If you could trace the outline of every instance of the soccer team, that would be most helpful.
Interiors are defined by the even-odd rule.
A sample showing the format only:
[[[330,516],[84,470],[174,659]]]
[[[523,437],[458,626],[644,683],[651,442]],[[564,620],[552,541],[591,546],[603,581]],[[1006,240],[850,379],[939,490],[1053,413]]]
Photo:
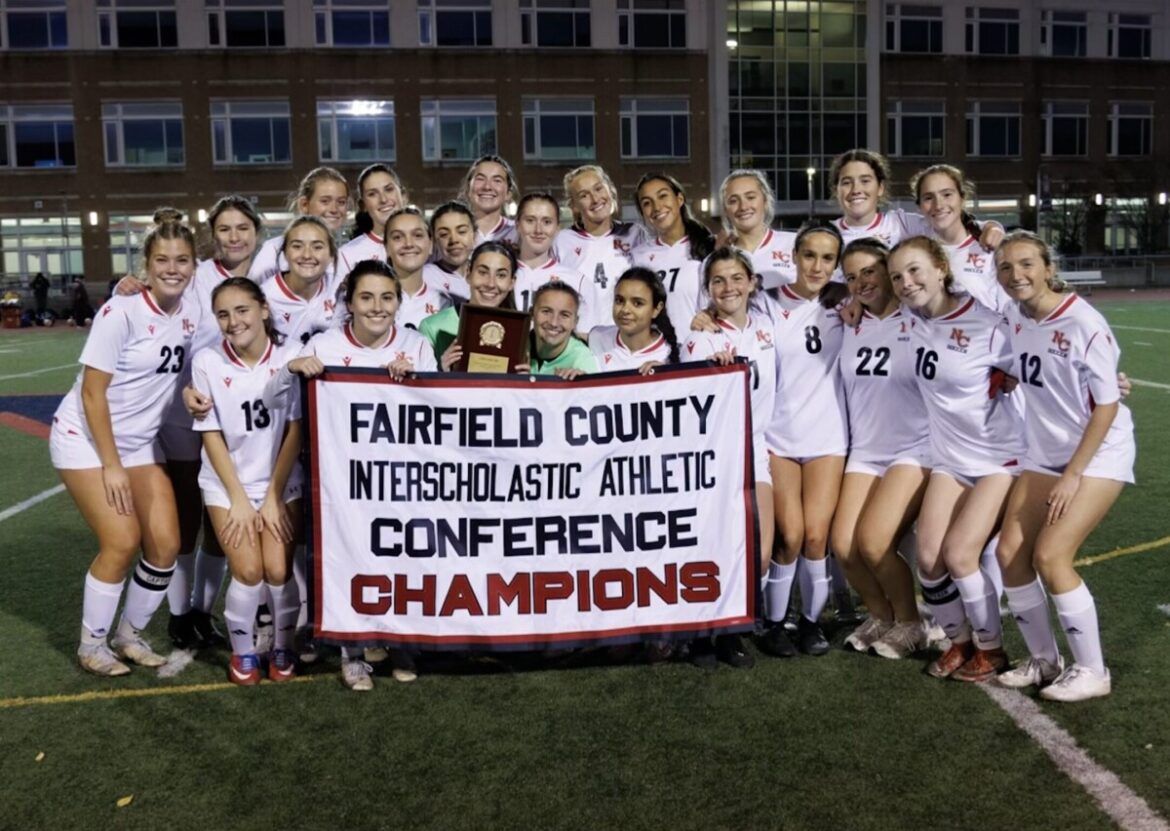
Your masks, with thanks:
[[[675,362],[749,359],[764,608],[756,642],[770,656],[823,655],[830,647],[820,625],[837,564],[869,614],[845,640],[846,648],[894,659],[924,652],[935,624],[945,632],[944,649],[926,667],[935,677],[1036,688],[1048,699],[1072,701],[1109,694],[1111,682],[1102,654],[1093,597],[1072,566],[1077,550],[1133,478],[1134,430],[1119,387],[1118,348],[1102,315],[1060,282],[1048,246],[1033,234],[975,222],[965,207],[973,188],[956,167],[934,164],[909,183],[921,214],[883,209],[891,177],[884,157],[860,148],[838,156],[829,172],[843,216],[792,232],[774,229],[772,189],[759,171],[734,170],[719,187],[723,228],[717,237],[692,216],[681,184],[664,172],[644,175],[635,190],[641,224],[618,222],[619,194],[603,168],[587,164],[565,175],[563,201],[574,221],[560,229],[561,202],[548,192],[521,194],[504,159],[487,155],[470,166],[458,197],[425,214],[411,205],[395,170],[375,163],[358,175],[354,224],[347,230],[350,189],[342,174],[323,166],[306,175],[292,201],[295,217],[281,235],[260,244],[262,219],[247,199],[224,196],[209,211],[210,256],[199,261],[196,238],[177,211],[161,208],[143,242],[142,280],[128,278],[97,315],[80,359],[83,369],[53,419],[51,461],[98,539],[98,553],[86,574],[78,661],[88,671],[107,677],[166,662],[141,635],[165,597],[171,610],[169,633],[177,647],[204,647],[222,639],[210,616],[229,568],[224,617],[232,652],[228,679],[240,684],[287,680],[318,655],[305,619],[299,376],[313,377],[332,365],[383,368],[397,380],[412,372],[450,371],[463,357],[456,335],[462,303],[532,312],[529,372],[571,380],[585,372],[638,370]],[[373,688],[371,661],[389,658],[396,680],[416,678],[415,656],[404,650],[342,650],[341,677],[350,690]],[[736,634],[692,641],[682,651],[698,666],[750,666],[755,660]],[[1029,655],[1011,668],[1002,648],[1001,595],[1021,630]],[[1066,667],[1051,624],[1050,598],[1073,660]],[[785,626],[794,582],[801,598],[795,632]],[[670,654],[671,644],[652,643],[650,656]]]

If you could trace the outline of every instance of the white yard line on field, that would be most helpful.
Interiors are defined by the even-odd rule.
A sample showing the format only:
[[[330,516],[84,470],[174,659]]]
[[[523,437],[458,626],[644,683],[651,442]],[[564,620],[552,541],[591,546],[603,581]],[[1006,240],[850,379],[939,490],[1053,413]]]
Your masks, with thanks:
[[[73,363],[40,369],[22,373],[0,376],[0,381],[25,378],[56,371],[69,368],[75,368],[79,365],[75,361]]]
[[[1133,378],[1129,379],[1134,386],[1147,387],[1164,390],[1170,390],[1170,384],[1166,384]]]
[[[1098,764],[1076,743],[1075,739],[1047,715],[1035,701],[1016,691],[988,683],[980,686],[995,703],[1009,715],[1019,728],[1035,740],[1063,773],[1086,790],[1110,818],[1124,831],[1170,831],[1170,825],[1112,772]]]
[[[1137,331],[1166,334],[1170,334],[1170,329],[1166,329],[1145,327],[1122,325],[1111,325],[1111,328],[1118,330]]]
[[[66,490],[64,484],[55,486],[6,509],[0,512],[0,522],[4,521]]]

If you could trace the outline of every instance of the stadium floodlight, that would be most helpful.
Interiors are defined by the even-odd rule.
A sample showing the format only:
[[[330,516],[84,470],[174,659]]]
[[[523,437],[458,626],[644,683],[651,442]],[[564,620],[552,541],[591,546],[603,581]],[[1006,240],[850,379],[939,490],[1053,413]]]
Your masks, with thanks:
[[[1162,206],[1167,204],[1167,192],[1160,192],[1158,195],[1158,204]]]
[[[1103,193],[1097,192],[1094,197],[1094,201],[1095,205],[1099,206],[1103,205],[1104,200]]]

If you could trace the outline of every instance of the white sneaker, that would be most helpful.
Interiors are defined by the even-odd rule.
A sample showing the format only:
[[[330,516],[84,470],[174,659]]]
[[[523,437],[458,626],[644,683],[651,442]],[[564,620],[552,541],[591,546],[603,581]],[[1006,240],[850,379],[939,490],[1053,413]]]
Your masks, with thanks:
[[[371,675],[372,670],[371,666],[363,661],[343,657],[341,670],[343,682],[347,688],[356,691],[368,691],[373,689],[374,685]]]
[[[1108,695],[1111,691],[1111,678],[1107,668],[1103,675],[1088,667],[1075,663],[1060,674],[1052,684],[1040,690],[1040,696],[1048,700],[1067,702],[1074,702]]]
[[[105,642],[96,644],[79,646],[77,653],[79,663],[82,668],[91,673],[100,676],[113,677],[126,675],[131,672],[131,668],[121,661],[111,650]]]
[[[111,648],[119,657],[145,667],[159,667],[166,664],[167,660],[164,656],[158,655],[146,641],[138,634],[130,634],[119,630],[113,637],[110,644]]]
[[[1063,658],[1059,657],[1056,663],[1030,656],[1012,669],[1000,674],[995,678],[1000,686],[1016,689],[1021,689],[1032,686],[1038,686],[1042,687],[1052,683],[1064,670]]]
[[[367,663],[374,664],[384,662],[388,657],[388,651],[384,648],[380,647],[364,648],[364,658]]]
[[[903,659],[924,648],[927,644],[927,635],[925,627],[921,621],[909,621],[907,622],[897,622],[880,638],[870,645],[869,650],[872,654],[889,659]]]
[[[894,626],[893,622],[879,619],[871,616],[858,626],[844,641],[844,646],[858,652],[866,652],[871,645],[887,633]]]

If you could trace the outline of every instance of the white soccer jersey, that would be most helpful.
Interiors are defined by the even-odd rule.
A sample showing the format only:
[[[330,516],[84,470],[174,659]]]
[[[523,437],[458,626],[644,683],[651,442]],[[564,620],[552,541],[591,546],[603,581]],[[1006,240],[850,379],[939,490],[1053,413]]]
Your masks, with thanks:
[[[883,319],[864,312],[858,325],[844,329],[839,365],[847,405],[850,436],[850,454],[860,459],[889,462],[907,456],[923,456],[929,430],[926,407],[918,388],[914,372],[914,356],[910,344],[910,329],[918,320],[899,309]]]
[[[1011,373],[1013,359],[1006,321],[998,314],[984,307],[972,298],[964,298],[957,310],[936,319],[928,319],[906,311],[913,322],[910,331],[916,379],[926,405],[930,427],[931,454],[935,465],[966,475],[979,475],[990,466],[1013,467],[1022,463],[1024,454],[1024,427],[1017,401],[999,393],[992,398],[989,387],[994,369]]]
[[[687,362],[706,360],[718,352],[732,352],[735,356],[747,358],[751,364],[751,403],[753,423],[753,439],[757,447],[764,447],[766,429],[771,419],[775,404],[776,351],[773,339],[773,323],[768,318],[750,318],[742,331],[725,319],[716,320],[722,332],[690,331],[680,350],[682,361]]]
[[[514,288],[514,301],[518,310],[529,312],[536,290],[551,282],[563,283],[581,294],[583,287],[584,276],[579,272],[566,268],[556,260],[555,256],[551,256],[544,264],[534,268],[522,262],[518,263]]]
[[[300,419],[299,385],[291,384],[279,389],[271,382],[287,361],[295,357],[301,346],[289,340],[280,348],[271,342],[263,356],[254,367],[248,367],[226,340],[201,351],[195,356],[192,383],[200,393],[212,399],[213,407],[204,420],[195,422],[197,432],[220,431],[226,443],[237,478],[251,501],[262,499],[271,480],[287,422]],[[199,478],[200,488],[211,491],[228,492],[204,450]],[[289,478],[289,484],[300,478],[298,462]]]
[[[427,263],[423,269],[423,278],[425,282],[436,290],[443,293],[453,300],[468,300],[470,296],[470,290],[468,282],[461,274],[447,270],[437,263]]]
[[[282,251],[285,236],[279,235],[265,241],[258,249],[255,254],[247,275],[252,280],[263,286],[274,277],[289,271],[289,265]],[[336,263],[331,261],[326,267],[325,282],[331,294],[336,290],[337,282],[337,276]]]
[[[1075,294],[1070,294],[1054,311],[1041,321],[1035,321],[1021,311],[1017,304],[1009,303],[1005,309],[1014,359],[1012,374],[1019,378],[1018,390],[1024,392],[1027,457],[1045,468],[1061,469],[1068,463],[1082,438],[1094,406],[1120,402],[1117,375],[1120,351],[1108,325],[1099,312]],[[1133,417],[1125,405],[1121,404],[1097,455],[1133,441]]]
[[[595,326],[609,326],[614,324],[612,315],[614,287],[621,274],[631,266],[631,250],[643,243],[645,236],[644,229],[639,224],[615,223],[610,232],[597,237],[578,227],[563,229],[556,236],[553,250],[558,261],[566,268],[580,272],[583,276],[583,298],[578,331],[589,331]]]
[[[805,300],[786,285],[762,296],[772,323],[776,365],[774,408],[766,433],[768,448],[773,455],[787,458],[804,459],[827,455],[843,455],[848,450],[848,441],[844,395],[836,365],[843,337],[841,319],[836,310],[825,309],[817,299]]]
[[[314,355],[327,366],[382,368],[401,358],[410,358],[416,372],[431,372],[438,370],[433,350],[428,342],[414,330],[395,324],[381,344],[371,347],[364,346],[354,335],[350,324],[346,324],[343,328],[330,330],[312,338],[300,353],[300,357]]]
[[[695,315],[706,305],[706,297],[702,289],[701,262],[691,258],[689,237],[685,236],[671,246],[657,240],[646,242],[631,251],[631,264],[645,267],[657,273],[667,291],[666,310],[677,334],[688,333]]]
[[[412,295],[406,289],[402,288],[399,308],[395,316],[395,323],[400,326],[416,329],[423,319],[444,309],[451,305],[451,298],[428,282],[425,277],[418,292]]]
[[[203,349],[216,343],[222,336],[212,305],[212,296],[215,288],[233,275],[217,260],[210,259],[199,262],[193,278],[184,295],[184,303],[198,313],[198,320],[192,344],[192,355]]]
[[[984,250],[976,237],[969,235],[964,241],[954,246],[942,245],[949,259],[953,276],[958,285],[985,307],[997,312],[1002,312],[1010,299],[998,282],[994,254]]]
[[[929,221],[920,214],[906,212],[900,208],[887,211],[879,211],[870,225],[857,227],[849,225],[844,217],[837,219],[836,225],[841,234],[845,245],[856,239],[871,237],[877,238],[891,248],[904,238],[915,236],[933,236]]]
[[[514,247],[518,247],[518,236],[514,221],[502,215],[500,219],[492,230],[486,233],[480,231],[477,224],[475,232],[475,245],[491,241],[498,241],[506,243]]]
[[[352,239],[340,247],[338,251],[336,274],[340,285],[358,263],[367,260],[387,261],[387,255],[383,238],[371,232],[367,232]]]
[[[191,346],[198,316],[183,301],[172,315],[167,315],[156,305],[150,290],[131,296],[114,296],[97,312],[79,360],[80,364],[113,375],[106,394],[116,446],[120,456],[125,456],[150,444],[157,436],[191,354]],[[54,414],[54,426],[85,436],[92,444],[92,438],[81,400],[83,369]]]
[[[276,329],[285,335],[288,340],[303,344],[314,334],[341,325],[347,317],[344,303],[337,301],[323,279],[319,282],[317,292],[307,300],[294,293],[285,282],[283,276],[279,274],[262,286]]]
[[[761,276],[762,288],[771,289],[794,282],[796,278],[796,269],[793,253],[796,235],[794,232],[769,229],[757,248],[749,253],[754,272]]]
[[[588,344],[597,361],[600,372],[613,372],[625,370],[637,370],[644,364],[651,361],[661,362],[665,364],[670,362],[670,344],[661,334],[646,347],[632,352],[622,341],[618,326],[603,326],[593,328],[589,333]]]

